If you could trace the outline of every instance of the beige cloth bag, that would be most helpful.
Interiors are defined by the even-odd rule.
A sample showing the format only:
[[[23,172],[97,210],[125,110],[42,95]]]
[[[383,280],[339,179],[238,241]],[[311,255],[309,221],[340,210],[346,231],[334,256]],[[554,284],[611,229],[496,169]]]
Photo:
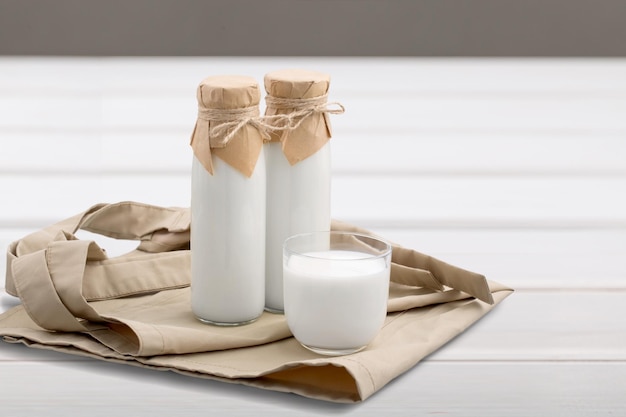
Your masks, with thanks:
[[[195,319],[190,308],[189,209],[157,207],[133,202],[115,204],[99,204],[80,214],[25,237],[8,247],[6,291],[20,298],[21,304],[0,315],[0,335],[7,341],[117,362],[173,371],[193,376],[223,380],[337,402],[355,402],[364,400],[471,325],[513,291],[497,283],[486,281],[482,275],[463,270],[417,252],[394,245],[393,260],[387,319],[379,335],[363,352],[339,357],[322,357],[302,348],[289,332],[284,316],[266,313],[254,324],[233,328],[210,327]],[[112,259],[94,242],[77,239],[74,235],[78,228],[118,239],[134,239],[140,241],[137,250]],[[334,221],[332,229],[367,231]]]

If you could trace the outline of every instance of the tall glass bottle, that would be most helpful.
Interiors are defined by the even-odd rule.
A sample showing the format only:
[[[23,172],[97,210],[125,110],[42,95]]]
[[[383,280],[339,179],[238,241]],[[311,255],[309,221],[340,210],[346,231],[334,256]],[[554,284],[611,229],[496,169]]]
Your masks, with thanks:
[[[269,122],[274,118],[277,125],[283,127],[272,132],[270,142],[265,144],[267,171],[266,271],[265,309],[272,312],[284,312],[283,294],[282,247],[284,240],[294,234],[330,230],[331,154],[329,139],[331,135],[328,113],[325,108],[330,81],[329,75],[320,72],[301,70],[282,70],[266,74],[264,81],[266,92],[266,116]],[[279,114],[290,117],[281,119]]]
[[[191,299],[193,313],[203,322],[220,325],[236,325],[248,323],[258,318],[264,310],[265,271],[266,167],[263,153],[263,138],[253,120],[258,120],[260,93],[258,84],[253,78],[241,76],[216,76],[204,79],[197,89],[198,117],[191,142],[194,154],[192,165],[191,224]]]

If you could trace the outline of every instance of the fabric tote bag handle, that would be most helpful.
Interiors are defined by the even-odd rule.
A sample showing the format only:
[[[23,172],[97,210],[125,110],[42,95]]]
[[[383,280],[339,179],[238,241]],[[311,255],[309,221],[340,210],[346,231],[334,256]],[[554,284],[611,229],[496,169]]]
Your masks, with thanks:
[[[87,301],[102,300],[189,286],[189,236],[190,214],[188,209],[159,207],[135,202],[122,202],[114,204],[97,204],[84,212],[29,235],[10,245],[7,254],[6,292],[19,297],[33,320],[43,328],[62,331],[85,331],[85,327],[76,318],[82,318],[95,322],[103,320]],[[78,240],[73,234],[80,229],[118,239],[139,240],[137,250],[115,258],[108,258],[105,251],[92,241]]]

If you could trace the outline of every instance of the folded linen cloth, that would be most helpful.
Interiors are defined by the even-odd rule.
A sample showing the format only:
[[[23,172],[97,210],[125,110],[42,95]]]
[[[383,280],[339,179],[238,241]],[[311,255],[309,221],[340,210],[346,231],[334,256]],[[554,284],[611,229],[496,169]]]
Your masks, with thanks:
[[[514,290],[470,272],[394,243],[387,319],[376,339],[364,351],[340,357],[322,357],[303,348],[291,336],[284,316],[268,313],[252,324],[233,328],[208,326],[195,319],[190,306],[190,264],[189,235],[190,217],[188,208],[165,208],[134,202],[121,202],[114,204],[98,204],[77,215],[29,235],[11,244],[7,253],[6,291],[21,299],[21,304],[0,315],[0,335],[7,341],[111,361],[173,371],[197,377],[217,379],[336,402],[355,402],[364,400],[477,321]],[[111,259],[95,242],[77,239],[75,233],[81,229],[118,239],[139,240],[138,249]],[[334,220],[332,229],[372,234],[366,230]]]

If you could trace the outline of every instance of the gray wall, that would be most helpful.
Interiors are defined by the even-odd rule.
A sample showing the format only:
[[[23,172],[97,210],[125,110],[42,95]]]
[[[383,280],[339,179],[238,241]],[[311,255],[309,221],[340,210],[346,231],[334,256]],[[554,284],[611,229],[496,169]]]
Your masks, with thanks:
[[[626,0],[214,0],[0,0],[0,55],[119,55],[226,56],[249,55],[289,56],[296,55],[351,56],[626,56]]]

